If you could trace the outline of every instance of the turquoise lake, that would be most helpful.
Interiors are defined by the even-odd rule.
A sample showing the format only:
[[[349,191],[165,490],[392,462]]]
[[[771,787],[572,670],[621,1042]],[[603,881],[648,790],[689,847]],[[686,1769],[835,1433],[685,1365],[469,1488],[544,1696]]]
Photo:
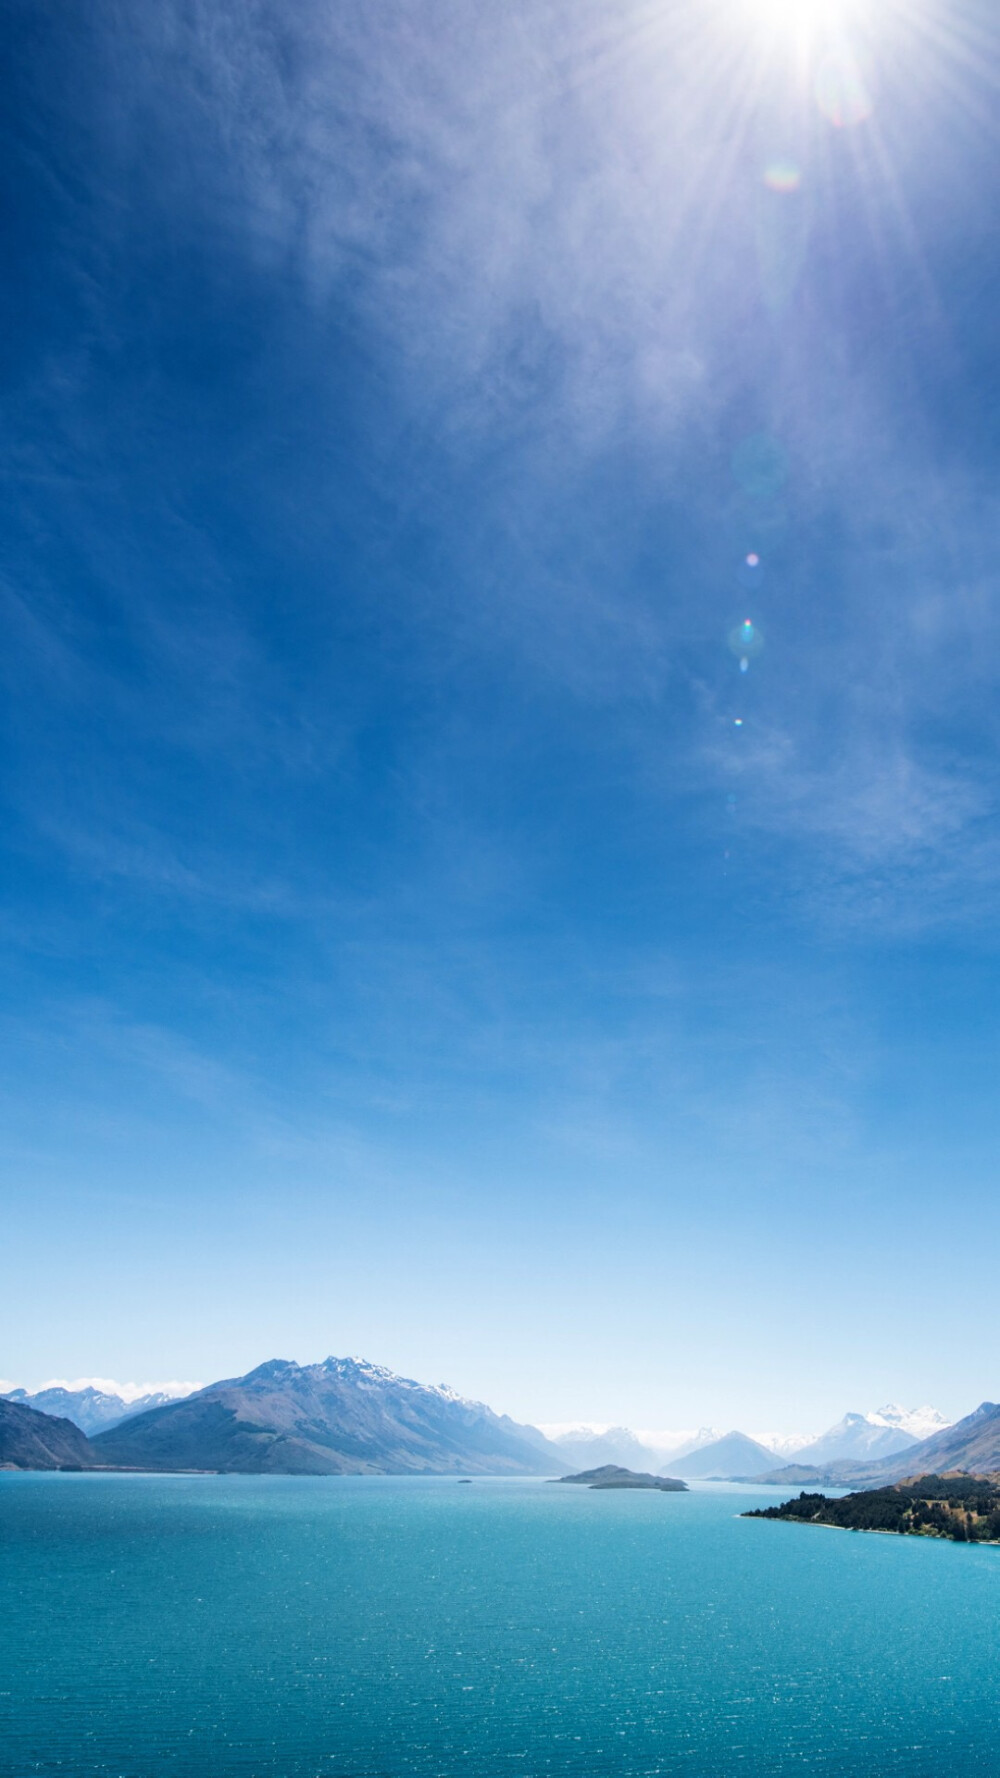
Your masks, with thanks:
[[[597,1493],[538,1482],[435,1479],[145,1477],[0,1474],[0,1768],[5,1778],[62,1773],[64,1778],[305,1778],[566,1774],[566,1778],[726,1777],[735,1774],[1000,1775],[1000,1550],[739,1519],[740,1509],[775,1496],[730,1488],[679,1494]]]

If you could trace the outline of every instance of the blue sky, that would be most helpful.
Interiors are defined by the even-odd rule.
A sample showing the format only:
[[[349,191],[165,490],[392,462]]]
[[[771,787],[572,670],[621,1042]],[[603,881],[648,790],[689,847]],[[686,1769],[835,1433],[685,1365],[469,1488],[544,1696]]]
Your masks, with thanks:
[[[776,0],[375,4],[11,4],[2,169],[9,244],[2,296],[4,1240],[0,1373],[29,1384],[53,1375],[213,1378],[265,1359],[358,1352],[532,1419],[812,1427],[892,1397],[958,1414],[998,1392],[997,1004],[1000,334],[995,24],[979,0],[882,0],[812,17]]]

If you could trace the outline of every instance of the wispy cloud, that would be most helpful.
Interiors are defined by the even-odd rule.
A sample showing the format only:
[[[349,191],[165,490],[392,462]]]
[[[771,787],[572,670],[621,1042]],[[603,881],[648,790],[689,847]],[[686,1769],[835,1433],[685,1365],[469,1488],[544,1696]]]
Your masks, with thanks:
[[[172,165],[155,198],[193,245],[210,233],[224,261],[305,303],[311,405],[334,424],[334,354],[319,350],[331,320],[355,328],[385,397],[359,418],[376,487],[381,464],[396,536],[426,521],[440,531],[443,477],[464,509],[449,531],[422,645],[428,666],[448,629],[448,669],[502,652],[552,694],[634,715],[615,742],[636,785],[723,787],[736,775],[749,820],[816,848],[844,875],[940,859],[989,809],[988,772],[915,731],[950,714],[947,660],[962,644],[942,577],[960,535],[976,551],[992,524],[992,495],[973,501],[961,470],[944,471],[899,395],[899,367],[850,359],[850,303],[808,260],[782,321],[782,353],[753,344],[762,321],[756,220],[763,154],[791,125],[734,14],[631,11],[613,27],[597,7],[584,8],[567,39],[560,21],[437,8],[437,21],[308,6],[293,19],[262,3],[140,12],[130,24],[129,76],[104,121],[111,163]],[[241,757],[245,774],[277,758],[289,779],[328,774],[350,758],[364,710],[343,710],[343,686],[321,712],[294,699],[251,630],[225,552],[193,521],[175,471],[158,517],[171,560],[183,558],[206,597],[178,608],[144,581],[107,524],[85,526],[94,572],[119,589],[138,653],[155,661],[162,686],[148,699],[96,683],[51,626],[36,632],[39,660],[55,648],[75,694],[117,703],[124,730],[166,735],[181,754]],[[295,910],[296,892],[277,873],[239,883],[191,845],[157,832],[141,807],[142,786],[74,819],[39,782],[33,786],[51,835],[86,867],[178,893]],[[712,711],[737,697],[723,631],[740,536],[777,520],[811,525],[817,560],[794,564],[797,600],[781,602],[780,567],[764,585],[767,693],[747,727],[740,761],[670,715],[707,677]],[[742,432],[765,425],[783,441],[790,478],[774,512],[747,508],[728,463]],[[818,145],[805,141],[814,237],[833,248],[835,191]],[[459,735],[438,730],[408,766],[408,794],[446,781]],[[965,626],[978,637],[989,618],[986,580],[966,575]],[[648,568],[665,502],[674,536],[660,586]],[[877,158],[859,137],[859,181],[872,201]],[[981,700],[992,702],[988,649],[979,649]],[[839,557],[836,592],[825,560],[833,525]],[[629,483],[595,502],[594,476]],[[967,698],[968,680],[954,657],[953,698]],[[290,346],[277,368],[295,380],[297,358]],[[75,408],[88,386],[78,366]]]
[[[198,1382],[172,1380],[140,1382],[120,1382],[114,1379],[99,1377],[83,1377],[75,1379],[51,1378],[38,1384],[33,1393],[51,1389],[63,1389],[73,1392],[91,1388],[107,1394],[116,1395],[128,1404],[150,1394],[162,1394],[172,1398],[183,1398],[204,1386]]]

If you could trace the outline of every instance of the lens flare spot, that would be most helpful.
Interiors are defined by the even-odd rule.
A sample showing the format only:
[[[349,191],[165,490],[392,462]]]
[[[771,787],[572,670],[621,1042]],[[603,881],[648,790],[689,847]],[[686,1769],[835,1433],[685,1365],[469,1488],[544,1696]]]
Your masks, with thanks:
[[[802,171],[794,162],[784,159],[777,159],[767,164],[763,174],[763,183],[770,190],[783,195],[794,193],[800,189],[802,182]]]
[[[763,646],[763,637],[759,628],[748,618],[731,629],[727,638],[729,648],[738,658],[740,671],[745,673],[748,669],[751,659],[759,653]]]
[[[764,572],[760,556],[755,552],[751,552],[740,561],[737,572],[737,576],[741,584],[747,589],[752,590],[760,585],[764,578]]]
[[[873,108],[871,98],[858,63],[850,51],[842,49],[825,55],[817,70],[815,86],[816,100],[821,113],[838,129],[854,127],[871,117]]]

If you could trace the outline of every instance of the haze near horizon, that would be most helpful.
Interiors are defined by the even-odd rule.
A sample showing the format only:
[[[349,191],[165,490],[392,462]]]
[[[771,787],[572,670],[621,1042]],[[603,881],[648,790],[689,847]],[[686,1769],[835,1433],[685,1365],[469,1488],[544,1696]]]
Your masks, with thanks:
[[[5,83],[4,569],[4,1258],[0,1366],[6,1377],[235,1377],[267,1358],[356,1353],[531,1421],[822,1430],[850,1408],[931,1402],[953,1420],[996,1393],[996,954],[998,677],[996,16],[981,0],[805,7],[726,0],[632,4],[304,6],[13,2]]]

